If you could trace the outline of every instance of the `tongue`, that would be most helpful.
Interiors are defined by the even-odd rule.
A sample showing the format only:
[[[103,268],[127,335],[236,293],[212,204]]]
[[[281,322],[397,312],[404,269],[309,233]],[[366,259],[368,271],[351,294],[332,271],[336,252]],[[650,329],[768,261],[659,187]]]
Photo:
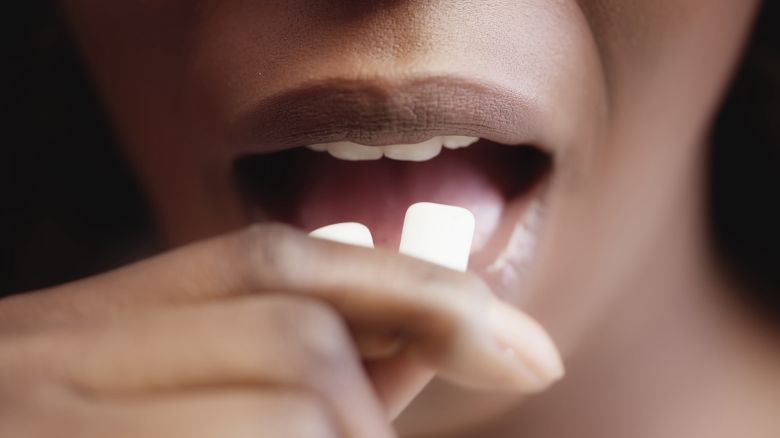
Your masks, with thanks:
[[[407,210],[404,221],[399,252],[456,270],[466,271],[468,263],[474,228],[474,216],[467,210],[460,207],[431,203],[416,203]],[[374,248],[373,241],[370,231],[365,225],[355,222],[346,222],[329,225],[312,231],[310,236],[347,244]]]
[[[478,250],[488,239],[498,224],[506,199],[501,186],[478,162],[467,159],[468,154],[457,151],[447,151],[435,159],[421,163],[386,160],[351,162],[334,159],[324,154],[318,154],[308,159],[298,175],[300,183],[293,222],[308,230],[339,222],[353,221],[363,223],[371,230],[376,245],[398,249],[404,216],[409,206],[418,202],[431,202],[463,207],[472,212],[477,220],[474,238],[474,250]]]
[[[546,155],[530,147],[509,147],[482,140],[467,149],[443,150],[439,156],[424,162],[395,161],[386,158],[374,161],[344,161],[330,157],[327,153],[298,148],[275,154],[246,156],[236,162],[236,173],[240,186],[250,201],[255,220],[273,220],[287,222],[309,231],[331,224],[343,222],[358,222],[367,226],[373,235],[375,245],[398,250],[405,212],[413,203],[426,202],[463,207],[474,215],[476,223],[471,253],[481,252],[501,223],[502,216],[509,201],[530,189],[549,165]]]

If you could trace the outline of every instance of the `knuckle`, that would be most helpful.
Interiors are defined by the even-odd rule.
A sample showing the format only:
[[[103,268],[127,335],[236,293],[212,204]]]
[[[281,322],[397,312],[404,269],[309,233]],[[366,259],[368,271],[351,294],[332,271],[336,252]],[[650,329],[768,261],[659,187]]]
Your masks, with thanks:
[[[297,236],[299,233],[296,229],[288,225],[280,223],[265,223],[261,224],[255,223],[244,228],[239,234],[241,238],[255,244],[262,244],[267,242],[271,242],[275,239],[279,239],[284,240],[293,236]]]
[[[284,364],[271,371],[264,365],[262,373],[269,373],[261,378],[297,385],[319,391],[325,387],[332,386],[332,382],[343,378],[350,368],[345,368],[345,361],[356,361],[357,353],[352,343],[347,326],[334,309],[325,303],[304,298],[285,295],[268,295],[242,303],[239,311],[225,312],[231,319],[227,322],[232,326],[229,338],[234,340],[223,360],[235,360],[242,371],[252,375],[257,372],[253,365],[260,363]],[[254,348],[257,342],[257,333],[262,333],[267,340],[263,348]],[[270,359],[269,354],[275,355]]]
[[[291,364],[294,368],[293,373],[309,383],[314,384],[324,376],[338,374],[345,358],[355,357],[355,354],[347,326],[335,309],[326,303],[300,297],[290,297],[284,296],[277,299],[271,312],[276,331],[285,333],[290,345]]]
[[[250,300],[242,305],[244,323],[239,324],[240,327],[252,326],[264,330],[270,330],[283,335],[299,357],[297,362],[306,367],[322,367],[340,360],[350,352],[350,338],[347,326],[335,309],[326,303],[301,297],[282,295],[267,295],[261,298]],[[254,330],[241,330],[250,342],[255,342]]]
[[[320,366],[334,363],[350,353],[349,334],[346,324],[332,307],[324,303],[310,300],[301,300],[297,305],[289,308],[287,317],[295,325],[294,332],[298,339],[303,354],[309,362],[314,362]]]
[[[295,273],[288,261],[296,258],[295,251],[299,246],[301,236],[299,231],[287,225],[275,223],[269,224],[253,224],[237,234],[233,247],[235,254],[234,261],[239,264],[240,271],[250,287],[256,287],[260,283],[266,283],[263,279],[272,278],[291,278]]]

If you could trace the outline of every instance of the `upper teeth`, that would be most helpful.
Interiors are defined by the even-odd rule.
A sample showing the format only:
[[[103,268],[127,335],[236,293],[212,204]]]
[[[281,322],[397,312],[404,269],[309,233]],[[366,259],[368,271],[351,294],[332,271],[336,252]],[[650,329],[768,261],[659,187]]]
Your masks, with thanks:
[[[478,141],[480,138],[461,136],[438,136],[417,144],[405,144],[382,146],[366,146],[347,141],[342,141],[309,145],[310,149],[322,152],[326,151],[335,158],[352,161],[369,160],[376,160],[385,157],[396,160],[413,161],[425,161],[434,158],[441,152],[442,148],[455,149],[466,147]]]

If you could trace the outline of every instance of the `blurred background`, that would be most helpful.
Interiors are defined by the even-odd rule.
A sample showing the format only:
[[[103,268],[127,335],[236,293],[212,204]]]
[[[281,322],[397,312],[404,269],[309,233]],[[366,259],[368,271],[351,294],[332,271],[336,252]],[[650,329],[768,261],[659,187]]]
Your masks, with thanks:
[[[5,58],[0,74],[2,84],[1,99],[5,137],[3,141],[4,169],[3,236],[2,240],[3,260],[0,296],[60,283],[104,270],[153,251],[157,245],[143,197],[112,133],[108,119],[102,108],[56,6],[56,2],[35,0],[15,3],[2,17],[2,27],[7,36],[3,39]]]

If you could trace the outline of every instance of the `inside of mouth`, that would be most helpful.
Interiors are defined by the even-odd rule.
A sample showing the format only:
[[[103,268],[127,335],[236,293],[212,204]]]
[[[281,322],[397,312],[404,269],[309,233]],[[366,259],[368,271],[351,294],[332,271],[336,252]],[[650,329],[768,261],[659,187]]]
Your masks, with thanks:
[[[277,221],[292,224],[308,231],[330,224],[342,222],[361,222],[371,230],[376,245],[397,249],[405,213],[408,207],[417,202],[432,202],[463,207],[471,211],[477,220],[472,252],[481,251],[506,220],[508,206],[530,198],[552,167],[549,155],[532,146],[505,146],[484,139],[467,148],[444,151],[433,159],[421,162],[399,161],[384,159],[372,161],[345,161],[303,147],[270,154],[242,156],[235,161],[234,170],[237,186],[244,196],[250,217],[256,221]]]

